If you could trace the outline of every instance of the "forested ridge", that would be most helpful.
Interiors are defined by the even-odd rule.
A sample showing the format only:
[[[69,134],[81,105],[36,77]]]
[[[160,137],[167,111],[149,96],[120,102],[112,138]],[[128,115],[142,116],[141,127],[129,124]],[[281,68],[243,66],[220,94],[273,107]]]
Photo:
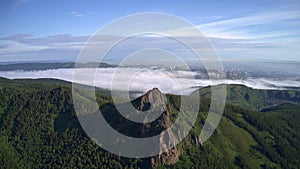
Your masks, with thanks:
[[[211,138],[202,145],[198,146],[195,138],[199,135],[207,114],[210,102],[209,97],[201,99],[201,108],[195,124],[187,137],[177,147],[181,153],[177,163],[170,165],[162,163],[153,164],[150,158],[126,158],[115,155],[99,147],[88,138],[82,129],[77,119],[72,101],[71,83],[50,79],[28,80],[11,80],[0,78],[0,158],[1,168],[299,168],[300,164],[300,116],[299,93],[295,91],[287,91],[279,96],[278,91],[253,90],[239,85],[228,85],[229,104],[226,105],[223,117],[216,131]],[[101,108],[112,103],[109,91],[102,89],[97,89],[97,100]],[[168,109],[174,114],[173,118],[176,118],[176,111],[180,102],[180,96],[166,95],[169,102]],[[257,105],[257,95],[263,100],[263,105]],[[237,97],[241,96],[229,93],[237,91],[242,94],[242,99]],[[200,89],[200,93],[208,92],[207,89]],[[109,121],[109,108],[105,113]],[[111,117],[111,123],[114,123],[115,117]],[[263,97],[262,93],[267,93],[268,97]],[[271,100],[272,95],[277,97]],[[245,103],[245,99],[251,100]]]
[[[100,67],[102,68],[115,67],[115,65],[111,65],[106,63],[100,62],[93,62],[81,63],[69,62],[66,62],[62,63],[15,63],[11,64],[1,65],[0,70],[1,71],[13,71],[17,70],[28,71],[35,71],[42,70],[66,68],[76,68],[74,67],[81,68],[95,68]]]

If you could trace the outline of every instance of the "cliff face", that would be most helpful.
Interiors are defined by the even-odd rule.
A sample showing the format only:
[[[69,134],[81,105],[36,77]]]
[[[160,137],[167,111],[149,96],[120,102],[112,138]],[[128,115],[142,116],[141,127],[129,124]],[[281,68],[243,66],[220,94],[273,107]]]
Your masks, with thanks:
[[[161,93],[161,91],[157,88],[153,88],[153,89],[148,91],[147,93],[131,102],[133,103],[133,105],[135,108],[143,113],[143,112],[147,111],[148,115],[145,117],[144,124],[142,128],[144,136],[145,137],[151,136],[151,132],[153,135],[153,130],[158,130],[163,131],[170,127],[172,123],[170,119],[170,114],[167,109],[166,106],[166,99],[165,95]],[[150,118],[154,120],[150,124],[146,120]],[[155,116],[157,118],[152,118]],[[156,116],[158,115],[159,117]]]
[[[159,118],[157,118],[154,122],[154,123],[157,128],[158,129],[162,131],[160,134],[159,141],[160,147],[160,151],[159,155],[156,156],[151,158],[151,165],[153,166],[157,164],[161,164],[168,165],[175,164],[179,159],[180,152],[176,147],[176,146],[170,149],[167,148],[171,145],[175,145],[175,141],[171,139],[171,135],[167,128],[171,127],[172,123],[170,118],[170,114],[167,109],[166,106],[166,102],[165,95],[161,93],[159,89],[155,88],[153,88],[153,89],[149,91],[144,95],[138,98],[134,101],[137,109],[141,111],[149,111],[152,113],[156,113],[156,111],[162,112]],[[146,123],[145,122],[142,129],[143,137],[147,137],[153,128],[152,128]]]
[[[141,111],[145,111],[149,110],[153,111],[153,110],[158,108],[160,110],[166,110],[165,101],[165,97],[158,88],[152,88],[154,89],[150,90],[144,95],[136,99],[137,101],[136,108]]]
[[[146,111],[151,113],[147,116],[146,115],[143,125],[138,130],[142,131],[141,134],[142,137],[150,137],[159,134],[159,139],[158,141],[160,145],[160,152],[158,155],[151,158],[151,166],[154,167],[159,164],[170,165],[175,164],[179,159],[180,154],[181,156],[181,151],[175,146],[174,147],[171,145],[175,145],[175,141],[171,138],[172,133],[167,129],[171,127],[172,123],[171,119],[171,115],[167,108],[166,96],[157,88],[152,88],[154,89],[148,91],[147,93],[132,101],[133,106],[142,113]],[[193,144],[203,147],[200,138],[197,136],[191,135],[187,135],[187,137],[183,140],[183,144]],[[144,122],[153,114],[157,114],[159,112],[160,116],[150,123]],[[167,149],[172,146],[173,148]]]

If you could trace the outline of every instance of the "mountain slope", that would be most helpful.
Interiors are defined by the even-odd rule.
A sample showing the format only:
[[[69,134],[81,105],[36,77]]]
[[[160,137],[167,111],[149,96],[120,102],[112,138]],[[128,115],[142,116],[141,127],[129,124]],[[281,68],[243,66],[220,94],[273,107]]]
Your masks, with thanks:
[[[292,101],[278,98],[276,100],[288,103],[273,106],[273,102],[260,112],[253,110],[243,109],[244,103],[239,106],[238,101],[233,105],[228,104],[225,109],[224,114],[216,131],[211,138],[202,145],[198,138],[207,115],[210,102],[210,98],[202,98],[200,109],[195,125],[182,143],[177,145],[176,149],[180,154],[176,163],[167,163],[158,156],[150,158],[136,159],[124,158],[110,153],[93,143],[82,130],[74,111],[71,94],[71,84],[49,79],[45,82],[32,80],[25,81],[0,79],[0,149],[0,162],[1,168],[107,168],[295,168],[299,167],[300,151],[300,144],[299,121],[300,117],[299,106]],[[122,133],[137,135],[142,134],[135,125],[118,117],[113,107],[112,100],[107,91],[98,89],[97,98],[100,107],[109,123]],[[173,122],[179,109],[180,96],[166,94],[166,114],[170,121]],[[156,98],[161,94],[154,92],[144,95],[131,103],[141,110],[147,110],[149,106],[149,96]],[[150,134],[162,131],[165,127],[161,126],[154,122],[153,126],[158,125],[158,128],[150,127]],[[245,91],[250,91],[255,95],[266,92],[246,88]],[[236,90],[241,90],[239,86],[228,86]],[[297,96],[296,91],[288,91],[293,95]],[[161,100],[153,104],[161,105]],[[122,123],[117,122],[113,120],[121,120]]]
[[[237,105],[245,108],[257,110],[261,110],[270,107],[286,103],[300,104],[300,91],[294,90],[264,90],[252,89],[243,85],[227,85],[227,103]],[[210,87],[206,87],[199,90],[201,96],[204,97],[210,97],[211,89]]]

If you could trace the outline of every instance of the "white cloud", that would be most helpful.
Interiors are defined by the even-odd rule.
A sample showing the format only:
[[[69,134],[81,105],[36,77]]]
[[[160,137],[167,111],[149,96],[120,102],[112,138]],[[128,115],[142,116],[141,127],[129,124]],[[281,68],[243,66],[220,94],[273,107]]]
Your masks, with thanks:
[[[68,13],[72,16],[82,17],[84,15],[78,12],[73,12],[75,11]]]
[[[269,26],[272,25],[273,29],[277,25],[283,26],[289,23],[284,22],[282,21],[294,20],[293,24],[299,23],[300,15],[300,11],[287,11],[283,12],[274,12],[259,14],[224,20],[203,24],[197,26],[197,28],[204,32],[207,36],[212,37],[226,39],[250,39],[265,38],[283,36],[290,35],[296,32],[290,30],[286,31],[278,31],[281,30],[270,31],[266,32],[261,30],[258,32],[252,33],[253,29],[256,30],[252,27],[255,26],[259,29],[258,25],[265,25]],[[249,30],[250,25],[252,28]]]
[[[81,12],[73,11],[68,14],[72,16],[79,17],[88,16],[95,15],[95,13],[93,12],[87,12],[85,13]]]
[[[193,79],[193,75],[200,75],[196,72],[184,71],[168,71],[164,69],[155,69],[155,70],[143,68],[99,68],[95,76],[94,81],[90,82],[83,79],[75,81],[83,84],[92,85],[103,88],[113,89],[141,91],[145,92],[154,87],[157,87],[165,93],[180,94],[188,94],[195,90],[194,86],[203,87],[211,85],[216,85],[224,83],[229,84],[241,84],[256,89],[284,89],[287,87],[300,87],[300,81],[288,80],[278,80],[263,78],[250,78],[242,80],[220,80],[198,79]],[[74,69],[53,69],[55,70],[35,71],[16,71],[0,72],[0,76],[12,79],[25,78],[31,78],[35,79],[40,78],[54,78],[69,81],[73,81]],[[90,76],[94,69],[80,69],[85,71],[85,76]]]
[[[18,41],[4,40],[0,40],[0,44],[3,45],[3,48],[0,49],[0,54],[5,54],[16,53],[28,51],[33,51],[31,52],[39,51],[47,49],[51,49],[50,48],[49,46],[39,45],[29,45],[24,43],[16,42]]]
[[[238,27],[254,25],[265,24],[277,22],[284,20],[294,19],[298,19],[300,18],[299,13],[299,11],[286,11],[284,12],[273,12],[248,16],[219,21],[214,22],[200,25],[200,27],[205,27],[220,26],[224,27],[225,26],[230,28],[233,27]]]
[[[222,18],[224,19],[218,21],[205,23],[204,24],[196,25],[194,26],[198,29],[207,37],[212,38],[224,39],[247,40],[270,38],[286,36],[291,35],[299,35],[299,31],[297,29],[291,30],[290,28],[286,28],[282,30],[281,26],[299,25],[300,13],[299,11],[286,11],[282,12],[273,12],[253,14],[252,15],[235,18],[228,19]],[[188,27],[167,31],[166,33],[175,33],[180,36],[185,36],[194,37],[191,30],[195,28]],[[263,27],[269,27],[273,29],[267,30],[263,30]],[[291,21],[293,22],[286,22]]]

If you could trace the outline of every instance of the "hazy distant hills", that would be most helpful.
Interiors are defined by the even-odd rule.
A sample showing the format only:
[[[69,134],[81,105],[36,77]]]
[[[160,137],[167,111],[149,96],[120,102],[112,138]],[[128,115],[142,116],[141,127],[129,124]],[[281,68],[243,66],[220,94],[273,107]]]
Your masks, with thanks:
[[[244,108],[259,110],[261,110],[269,107],[276,106],[281,104],[286,103],[300,104],[300,93],[299,89],[295,90],[259,90],[250,88],[243,85],[227,85],[227,103],[240,106]],[[210,97],[211,92],[211,88],[210,87],[206,87],[199,90],[202,97]]]
[[[62,62],[58,62],[56,63],[20,63],[12,64],[0,65],[0,71],[6,71],[21,70],[25,71],[42,70],[52,69],[67,68],[74,68],[76,64],[75,62],[68,62],[60,63]],[[111,65],[106,63],[89,62],[87,63],[77,63],[77,67],[84,68],[95,68],[99,67],[103,68],[110,67],[115,67],[115,65]]]
[[[50,79],[24,80],[11,80],[0,78],[0,168],[138,168],[262,168],[298,168],[300,164],[300,115],[299,92],[295,91],[263,90],[255,90],[239,85],[228,85],[228,101],[221,122],[211,138],[202,145],[198,138],[207,115],[210,103],[209,88],[199,89],[202,95],[199,113],[194,126],[182,143],[178,144],[172,152],[174,156],[166,154],[149,158],[136,159],[124,158],[110,153],[93,143],[83,131],[77,119],[72,101],[71,83]],[[112,100],[109,90],[97,89],[97,101],[106,119],[115,129],[128,135],[143,134],[136,125],[125,121],[125,118],[121,119],[113,107]],[[180,96],[166,94],[167,103],[164,115],[151,125],[148,131],[152,134],[165,129],[175,118],[179,110]],[[161,105],[160,98],[162,94],[156,89],[136,99],[132,103],[139,110],[147,109],[150,97],[159,100],[154,104]]]

